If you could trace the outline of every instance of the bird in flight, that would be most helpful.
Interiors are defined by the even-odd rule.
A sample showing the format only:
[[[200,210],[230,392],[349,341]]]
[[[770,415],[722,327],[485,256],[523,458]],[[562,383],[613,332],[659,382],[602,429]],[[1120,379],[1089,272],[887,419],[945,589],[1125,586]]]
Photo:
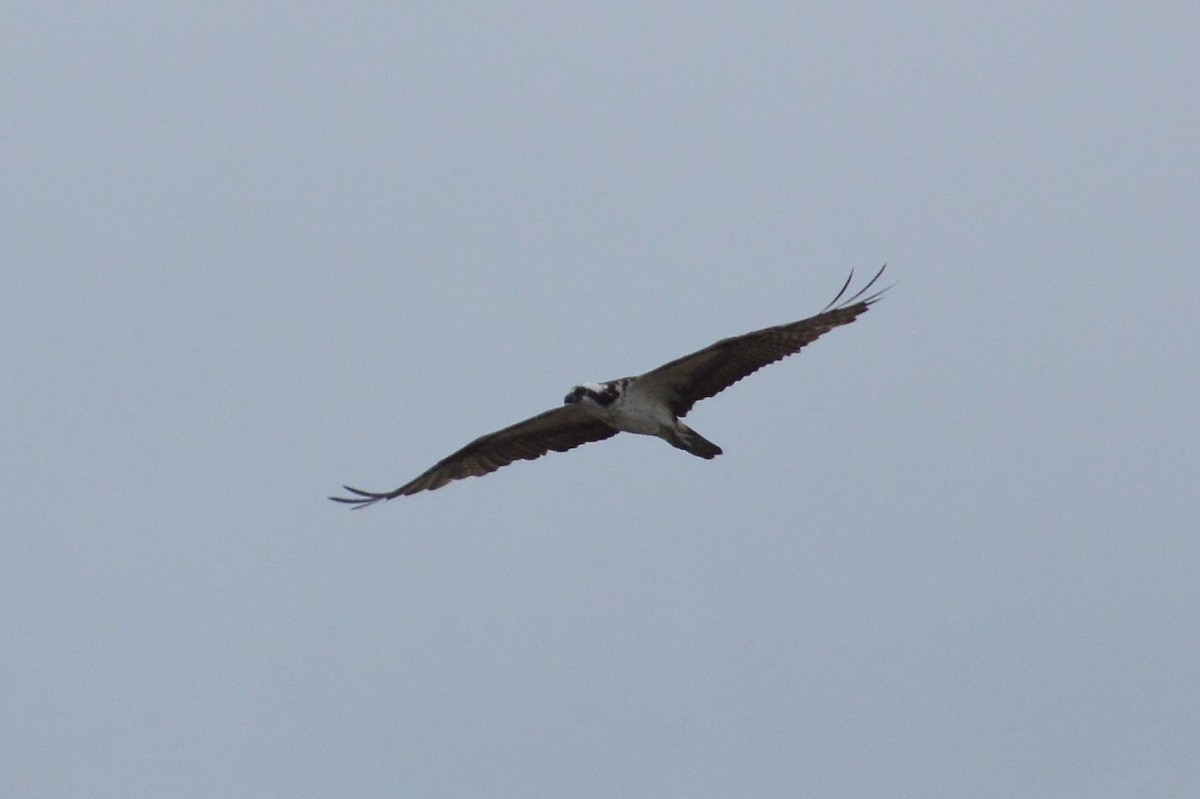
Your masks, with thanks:
[[[352,496],[329,498],[357,509],[382,501],[440,488],[450,482],[472,476],[483,476],[517,460],[533,460],[551,451],[564,452],[586,443],[603,440],[622,432],[658,436],[673,446],[701,458],[712,459],[723,450],[680,421],[697,402],[715,395],[763,367],[795,353],[830,330],[852,322],[878,300],[886,289],[867,294],[886,270],[886,263],[862,289],[845,298],[853,278],[853,270],[834,300],[813,317],[725,339],[638,376],[576,386],[565,397],[562,405],[500,430],[480,437],[438,462],[411,481],[391,491],[375,493],[343,485]]]

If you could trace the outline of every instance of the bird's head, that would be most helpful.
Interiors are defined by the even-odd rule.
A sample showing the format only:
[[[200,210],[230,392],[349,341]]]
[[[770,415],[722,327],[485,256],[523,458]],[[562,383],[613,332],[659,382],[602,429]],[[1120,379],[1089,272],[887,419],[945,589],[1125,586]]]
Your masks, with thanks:
[[[595,405],[606,407],[614,401],[618,395],[618,389],[612,384],[585,383],[576,386],[564,397],[564,405],[574,404]]]
[[[600,387],[589,384],[575,386],[564,398],[564,405],[575,404],[580,404],[589,393],[589,388],[593,394]]]

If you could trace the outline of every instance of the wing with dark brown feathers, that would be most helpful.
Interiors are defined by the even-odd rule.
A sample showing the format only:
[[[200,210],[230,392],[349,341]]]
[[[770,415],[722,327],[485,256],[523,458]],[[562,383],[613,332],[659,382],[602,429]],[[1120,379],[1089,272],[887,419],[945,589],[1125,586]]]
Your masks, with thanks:
[[[671,362],[639,377],[639,381],[657,382],[669,392],[671,409],[679,417],[685,416],[696,402],[713,396],[765,366],[795,353],[833,328],[851,323],[879,298],[885,289],[864,297],[884,272],[886,264],[865,286],[850,297],[843,299],[853,278],[853,271],[836,297],[821,313],[807,319],[721,340],[706,348]]]
[[[486,475],[517,460],[533,460],[551,451],[563,452],[589,442],[602,440],[615,435],[618,431],[600,421],[578,405],[564,405],[498,431],[482,436],[444,459],[410,482],[392,491],[383,493],[368,492],[348,486],[342,486],[355,497],[329,497],[334,501],[361,508],[379,501],[439,488],[452,481],[472,476]]]

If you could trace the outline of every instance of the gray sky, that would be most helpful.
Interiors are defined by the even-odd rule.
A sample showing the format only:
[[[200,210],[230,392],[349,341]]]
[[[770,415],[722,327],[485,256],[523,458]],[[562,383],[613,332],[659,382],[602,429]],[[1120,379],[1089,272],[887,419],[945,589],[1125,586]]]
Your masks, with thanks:
[[[1200,287],[1200,11],[1196,4],[777,4],[11,4],[0,20],[0,315],[0,436],[0,794],[27,797],[635,796],[1110,797],[1200,795],[1200,433],[1200,338],[1195,306]],[[687,421],[726,452],[707,463],[649,438],[625,436],[354,514],[326,501],[341,483],[390,490],[476,436],[555,405],[574,383],[636,373],[729,335],[810,315],[830,300],[851,268],[867,276],[886,261],[897,286],[861,320],[697,407]]]

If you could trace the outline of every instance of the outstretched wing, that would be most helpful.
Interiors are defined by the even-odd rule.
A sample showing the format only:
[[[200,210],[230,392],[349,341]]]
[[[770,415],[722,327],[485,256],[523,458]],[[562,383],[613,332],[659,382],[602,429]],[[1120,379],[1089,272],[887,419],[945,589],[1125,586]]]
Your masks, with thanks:
[[[517,460],[533,460],[551,451],[563,452],[588,442],[603,440],[617,434],[617,430],[600,421],[578,405],[564,405],[477,439],[440,461],[415,479],[393,491],[381,493],[368,492],[348,486],[342,487],[354,497],[329,497],[333,501],[352,505],[357,509],[379,501],[439,488],[454,480],[488,474]]]
[[[713,396],[763,367],[795,353],[833,328],[851,323],[879,298],[886,289],[864,296],[876,283],[886,268],[886,264],[864,287],[848,298],[843,299],[853,278],[853,270],[835,299],[819,314],[803,320],[724,339],[706,348],[668,363],[637,378],[640,383],[663,388],[668,395],[671,409],[679,418],[685,416],[696,402]]]

